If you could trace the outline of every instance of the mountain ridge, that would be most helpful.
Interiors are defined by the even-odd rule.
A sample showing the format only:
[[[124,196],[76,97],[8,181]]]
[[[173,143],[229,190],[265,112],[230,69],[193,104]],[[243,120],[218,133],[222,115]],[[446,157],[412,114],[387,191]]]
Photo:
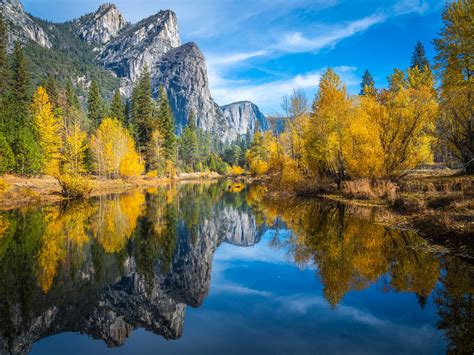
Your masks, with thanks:
[[[215,102],[210,91],[205,58],[197,45],[193,42],[181,44],[177,15],[172,10],[163,10],[134,24],[128,23],[114,3],[104,3],[97,10],[62,24],[55,24],[43,20],[39,21],[25,12],[20,0],[0,0],[1,7],[11,28],[10,48],[14,40],[20,40],[24,43],[34,42],[43,48],[55,50],[57,38],[52,39],[47,35],[57,29],[62,31],[66,29],[90,47],[91,55],[82,60],[98,67],[97,71],[104,69],[110,73],[108,83],[114,83],[113,76],[119,79],[119,86],[123,95],[130,98],[134,85],[147,65],[152,81],[153,92],[156,96],[160,84],[166,88],[177,125],[178,133],[184,127],[192,111],[195,115],[198,127],[217,135],[222,142],[229,143],[233,141],[240,135],[255,131],[255,127],[268,129],[268,122],[255,104],[239,109],[235,107],[237,103],[220,106]],[[73,77],[73,82],[81,84],[84,92],[91,79],[89,71]],[[109,88],[107,96],[109,97],[114,88]],[[96,57],[91,60],[87,58],[91,57],[93,52]],[[49,29],[42,28],[46,25]]]

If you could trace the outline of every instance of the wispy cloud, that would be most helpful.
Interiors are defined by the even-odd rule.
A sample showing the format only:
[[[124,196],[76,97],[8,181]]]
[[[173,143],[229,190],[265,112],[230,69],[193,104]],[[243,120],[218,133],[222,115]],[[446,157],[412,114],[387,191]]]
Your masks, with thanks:
[[[350,22],[340,24],[336,26],[329,26],[319,31],[323,34],[313,37],[306,37],[302,32],[294,32],[286,34],[280,42],[275,47],[276,50],[287,52],[302,52],[317,51],[324,48],[333,46],[341,40],[362,32],[375,25],[384,22],[386,19],[386,15],[382,14],[374,14],[369,16]]]
[[[253,58],[264,56],[268,54],[268,50],[256,50],[258,51],[236,53],[218,56],[208,56],[207,61],[208,65],[212,66],[221,65],[226,65],[239,63]]]

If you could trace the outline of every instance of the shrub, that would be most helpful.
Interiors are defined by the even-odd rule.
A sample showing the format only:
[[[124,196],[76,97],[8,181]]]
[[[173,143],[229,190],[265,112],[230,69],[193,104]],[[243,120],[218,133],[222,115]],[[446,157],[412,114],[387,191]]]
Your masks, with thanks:
[[[11,187],[10,186],[4,179],[0,178],[0,193],[5,193],[3,192],[9,191],[7,190]]]
[[[147,178],[157,178],[158,176],[158,171],[156,170],[151,170],[153,171],[149,171],[146,175]]]
[[[61,185],[62,191],[63,196],[70,198],[76,199],[87,198],[90,194],[92,192],[93,186],[92,182],[88,179],[82,176],[76,175],[78,176],[68,175],[62,175],[58,177],[59,184]]]
[[[240,175],[244,174],[245,171],[242,167],[238,166],[232,166],[229,172],[229,175]]]
[[[268,170],[268,165],[265,161],[261,160],[254,160],[256,161],[252,161],[250,167],[250,172],[255,175],[264,175]]]

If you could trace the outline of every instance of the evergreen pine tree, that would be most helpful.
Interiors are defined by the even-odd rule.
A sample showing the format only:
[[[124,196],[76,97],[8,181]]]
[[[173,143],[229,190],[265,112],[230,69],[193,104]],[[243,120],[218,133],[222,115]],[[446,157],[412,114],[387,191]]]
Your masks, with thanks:
[[[66,96],[68,108],[73,108],[79,110],[80,108],[80,103],[72,82],[69,78],[66,84]]]
[[[191,111],[187,124],[183,131],[181,142],[181,147],[180,151],[181,157],[183,161],[186,165],[196,171],[199,158],[198,155],[198,139],[197,130],[194,112]]]
[[[415,47],[412,57],[411,64],[411,68],[419,67],[418,68],[422,73],[426,70],[430,70],[430,64],[426,56],[425,51],[423,44],[419,41],[418,41]]]
[[[47,77],[40,86],[41,86],[45,89],[48,96],[50,102],[53,106],[54,108],[58,108],[59,106],[59,93],[58,86],[56,80],[53,75],[49,73]]]
[[[125,117],[125,112],[121,94],[120,93],[119,89],[117,89],[114,94],[114,95],[110,108],[110,116],[117,119],[118,120],[125,126],[126,122]]]
[[[7,33],[8,35],[7,27],[5,22],[1,10],[0,13],[0,98],[5,94],[8,87],[8,71],[7,48],[7,42],[8,38]]]
[[[363,96],[364,95],[375,95],[376,92],[374,79],[368,70],[365,70],[363,77],[363,79],[361,85],[361,90],[359,94],[359,95]]]
[[[15,166],[15,162],[14,155],[9,144],[4,135],[0,130],[0,174],[9,173],[7,172],[12,172]]]
[[[175,121],[173,115],[167,96],[166,92],[163,86],[160,86],[159,91],[158,97],[159,101],[158,116],[159,129],[164,139],[164,146],[165,156],[168,161],[176,162],[176,144],[175,125]]]
[[[29,110],[30,102],[30,80],[27,66],[23,51],[18,41],[14,47],[11,84],[9,95],[7,100],[8,104],[7,112],[7,116],[4,123],[5,137],[10,140],[10,145],[15,157],[16,161],[15,171],[21,174],[35,174],[40,172],[42,167],[42,155],[32,117]]]
[[[152,133],[157,128],[157,121],[154,116],[154,104],[152,96],[152,92],[150,75],[147,67],[145,66],[139,80],[132,93],[131,114],[131,124],[135,133],[137,143],[139,148],[143,149],[150,140]]]
[[[88,118],[90,121],[93,128],[97,128],[100,124],[103,118],[102,106],[100,89],[97,81],[93,80],[90,87],[89,91],[88,100]]]

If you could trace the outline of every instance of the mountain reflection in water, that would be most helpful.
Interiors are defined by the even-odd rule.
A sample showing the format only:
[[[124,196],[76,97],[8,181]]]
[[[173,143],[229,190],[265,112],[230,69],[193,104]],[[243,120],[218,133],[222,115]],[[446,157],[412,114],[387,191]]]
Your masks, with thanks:
[[[184,353],[191,352],[183,332],[201,334],[201,350],[197,343],[193,353],[221,353],[221,347],[211,345],[215,336],[205,329],[206,320],[199,324],[199,315],[222,313],[232,320],[234,305],[247,306],[246,296],[260,298],[251,300],[259,310],[239,313],[238,322],[245,322],[241,337],[248,337],[248,342],[227,339],[228,353],[287,353],[290,348],[296,353],[312,353],[316,345],[335,340],[342,343],[326,350],[332,353],[351,345],[352,338],[339,336],[346,325],[336,319],[336,314],[379,329],[400,320],[400,314],[385,312],[385,319],[361,312],[365,303],[381,304],[392,302],[394,309],[414,312],[414,305],[422,318],[419,323],[406,325],[409,329],[418,327],[435,339],[431,344],[413,341],[388,350],[408,352],[470,352],[473,348],[473,267],[457,257],[439,255],[429,250],[425,242],[414,233],[395,231],[371,222],[371,211],[352,211],[346,207],[306,201],[291,200],[279,201],[263,199],[264,191],[260,186],[233,186],[230,182],[171,185],[99,198],[83,203],[0,212],[0,353],[27,353],[33,349],[41,352],[42,339],[63,333],[80,333],[105,341],[108,347],[123,347],[135,329],[140,328],[167,339],[181,339],[162,346],[164,351]],[[291,327],[297,334],[298,343],[281,345],[282,339],[252,339],[251,329],[255,334],[285,334]],[[278,311],[277,303],[294,310],[291,317]],[[377,351],[370,342],[372,334],[364,330],[367,339],[366,350]],[[327,327],[324,332],[317,328],[318,317],[324,317]],[[185,323],[186,306],[194,307],[189,316],[189,329]],[[308,315],[307,308],[317,306],[320,311]],[[90,338],[82,336],[85,350]],[[290,277],[288,273],[297,268],[302,270]],[[326,339],[316,339],[318,333],[325,333]],[[346,298],[360,308],[343,303]],[[277,272],[280,280],[268,281]],[[313,289],[308,294],[296,290]],[[237,326],[230,322],[222,328]],[[53,336],[44,347],[56,340]],[[256,330],[260,321],[264,329]]]

